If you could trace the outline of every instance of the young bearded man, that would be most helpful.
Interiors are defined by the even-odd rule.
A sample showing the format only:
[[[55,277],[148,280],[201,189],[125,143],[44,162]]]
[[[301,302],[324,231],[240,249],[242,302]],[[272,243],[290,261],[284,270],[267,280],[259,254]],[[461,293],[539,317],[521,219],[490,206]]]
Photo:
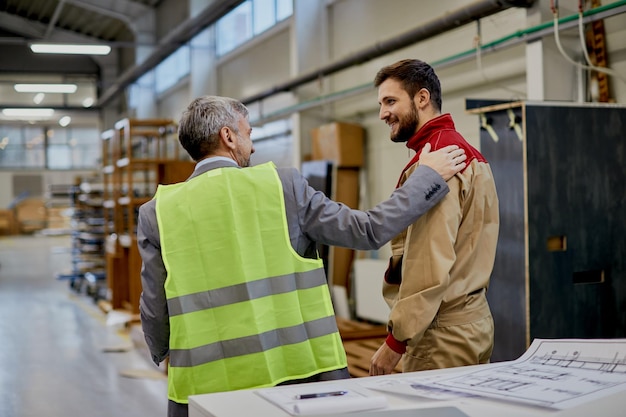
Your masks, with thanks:
[[[388,322],[388,337],[371,359],[370,375],[390,374],[404,355],[403,372],[488,363],[493,348],[494,332],[493,320],[486,297],[494,261],[499,227],[498,199],[491,169],[484,157],[456,131],[451,115],[441,113],[441,91],[440,82],[432,67],[423,61],[410,58],[380,69],[373,82],[378,89],[379,117],[389,125],[391,141],[402,143],[417,153],[401,172],[397,186],[403,185],[419,166],[419,157],[425,146],[437,149],[454,144],[465,150],[467,166],[447,182],[451,191],[440,204],[422,216],[391,241],[392,255],[384,278],[383,295],[391,309]]]

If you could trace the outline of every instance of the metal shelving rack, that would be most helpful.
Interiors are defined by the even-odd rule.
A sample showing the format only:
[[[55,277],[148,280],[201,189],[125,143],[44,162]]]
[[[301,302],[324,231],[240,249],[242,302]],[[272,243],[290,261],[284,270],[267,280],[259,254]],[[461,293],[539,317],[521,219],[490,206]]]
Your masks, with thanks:
[[[102,194],[103,190],[101,182],[97,177],[80,181],[72,187],[71,195],[72,205],[72,215],[70,220],[71,230],[71,272],[63,274],[59,274],[58,278],[68,280],[70,288],[78,292],[85,291],[96,300],[107,298],[102,284],[105,280],[104,235],[104,220],[102,207],[103,203]]]
[[[115,128],[102,134],[103,149],[104,209],[106,244],[106,273],[112,308],[126,310],[133,314],[138,313],[139,307],[141,261],[136,240],[137,215],[140,206],[152,198],[159,184],[168,184],[186,180],[192,172],[195,165],[183,150],[177,139],[177,127],[171,119],[127,119],[116,122]]]

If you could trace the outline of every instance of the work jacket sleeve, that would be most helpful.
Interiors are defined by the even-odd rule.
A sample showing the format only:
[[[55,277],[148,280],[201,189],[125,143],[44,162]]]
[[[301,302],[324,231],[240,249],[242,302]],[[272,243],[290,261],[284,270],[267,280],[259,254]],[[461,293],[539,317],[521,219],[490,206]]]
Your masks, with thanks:
[[[311,240],[324,244],[363,250],[378,249],[432,208],[450,191],[444,179],[428,166],[418,166],[415,171],[402,187],[395,190],[389,198],[367,211],[356,210],[328,198],[321,192],[314,190],[298,172],[294,170],[291,185],[294,189],[290,191],[295,197],[300,228]]]
[[[402,271],[399,285],[387,282],[383,285],[383,293],[387,301],[392,307],[389,317],[388,326],[393,337],[398,342],[411,345],[417,344],[436,316],[451,283],[451,276],[457,257],[455,244],[462,216],[460,198],[461,192],[460,188],[461,182],[457,175],[448,182],[451,191],[439,205],[424,215],[408,228],[403,245],[404,254],[401,267]]]
[[[164,284],[166,277],[166,270],[161,255],[160,242],[154,200],[140,207],[138,219],[137,237],[138,247],[142,260],[141,278],[142,288],[140,299],[140,316],[143,333],[153,361],[157,365],[167,357],[169,352],[169,338],[170,334],[168,310]]]

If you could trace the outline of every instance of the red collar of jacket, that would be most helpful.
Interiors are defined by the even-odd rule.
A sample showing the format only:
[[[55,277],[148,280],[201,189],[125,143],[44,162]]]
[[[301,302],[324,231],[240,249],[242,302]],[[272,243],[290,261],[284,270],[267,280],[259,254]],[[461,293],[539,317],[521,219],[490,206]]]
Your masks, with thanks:
[[[403,176],[406,170],[418,161],[423,147],[426,143],[431,142],[431,152],[450,145],[456,145],[464,149],[467,157],[465,162],[468,166],[473,159],[477,159],[482,162],[486,162],[483,156],[464,139],[455,129],[451,114],[447,113],[428,120],[406,143],[407,148],[414,150],[416,154],[403,169],[400,175],[397,186],[399,186]]]
[[[406,144],[407,147],[417,152],[415,163],[419,159],[419,155],[423,146],[428,142],[435,133],[438,133],[443,130],[450,130],[455,131],[455,126],[450,114],[446,113],[430,120],[426,123],[410,138]],[[432,150],[435,150],[434,145]]]
[[[443,130],[455,130],[454,123],[450,114],[446,113],[430,120],[423,125],[406,143],[406,147],[415,151],[416,153],[414,156],[404,168],[401,173],[397,186],[400,186],[400,182],[404,173],[407,169],[418,161],[423,147],[431,138],[435,134]],[[431,144],[432,146],[431,150],[435,151],[435,144]]]

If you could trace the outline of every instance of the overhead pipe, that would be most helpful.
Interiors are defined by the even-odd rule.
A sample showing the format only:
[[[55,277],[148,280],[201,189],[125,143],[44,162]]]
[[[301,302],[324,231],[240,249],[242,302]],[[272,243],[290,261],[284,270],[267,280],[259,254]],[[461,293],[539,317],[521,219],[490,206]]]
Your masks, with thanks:
[[[446,14],[419,27],[396,37],[373,45],[326,66],[294,78],[286,82],[270,88],[264,91],[241,100],[245,104],[256,102],[281,92],[289,91],[299,86],[353,66],[358,65],[391,52],[408,46],[466,24],[502,11],[512,7],[531,7],[536,0],[487,0],[476,2]]]
[[[121,92],[125,88],[134,82],[144,74],[151,70],[173,53],[180,47],[213,23],[240,4],[243,0],[223,0],[214,2],[197,15],[187,20],[168,33],[155,47],[152,53],[142,62],[130,68],[114,81],[113,85],[100,96],[96,104],[99,107],[104,106]]]

